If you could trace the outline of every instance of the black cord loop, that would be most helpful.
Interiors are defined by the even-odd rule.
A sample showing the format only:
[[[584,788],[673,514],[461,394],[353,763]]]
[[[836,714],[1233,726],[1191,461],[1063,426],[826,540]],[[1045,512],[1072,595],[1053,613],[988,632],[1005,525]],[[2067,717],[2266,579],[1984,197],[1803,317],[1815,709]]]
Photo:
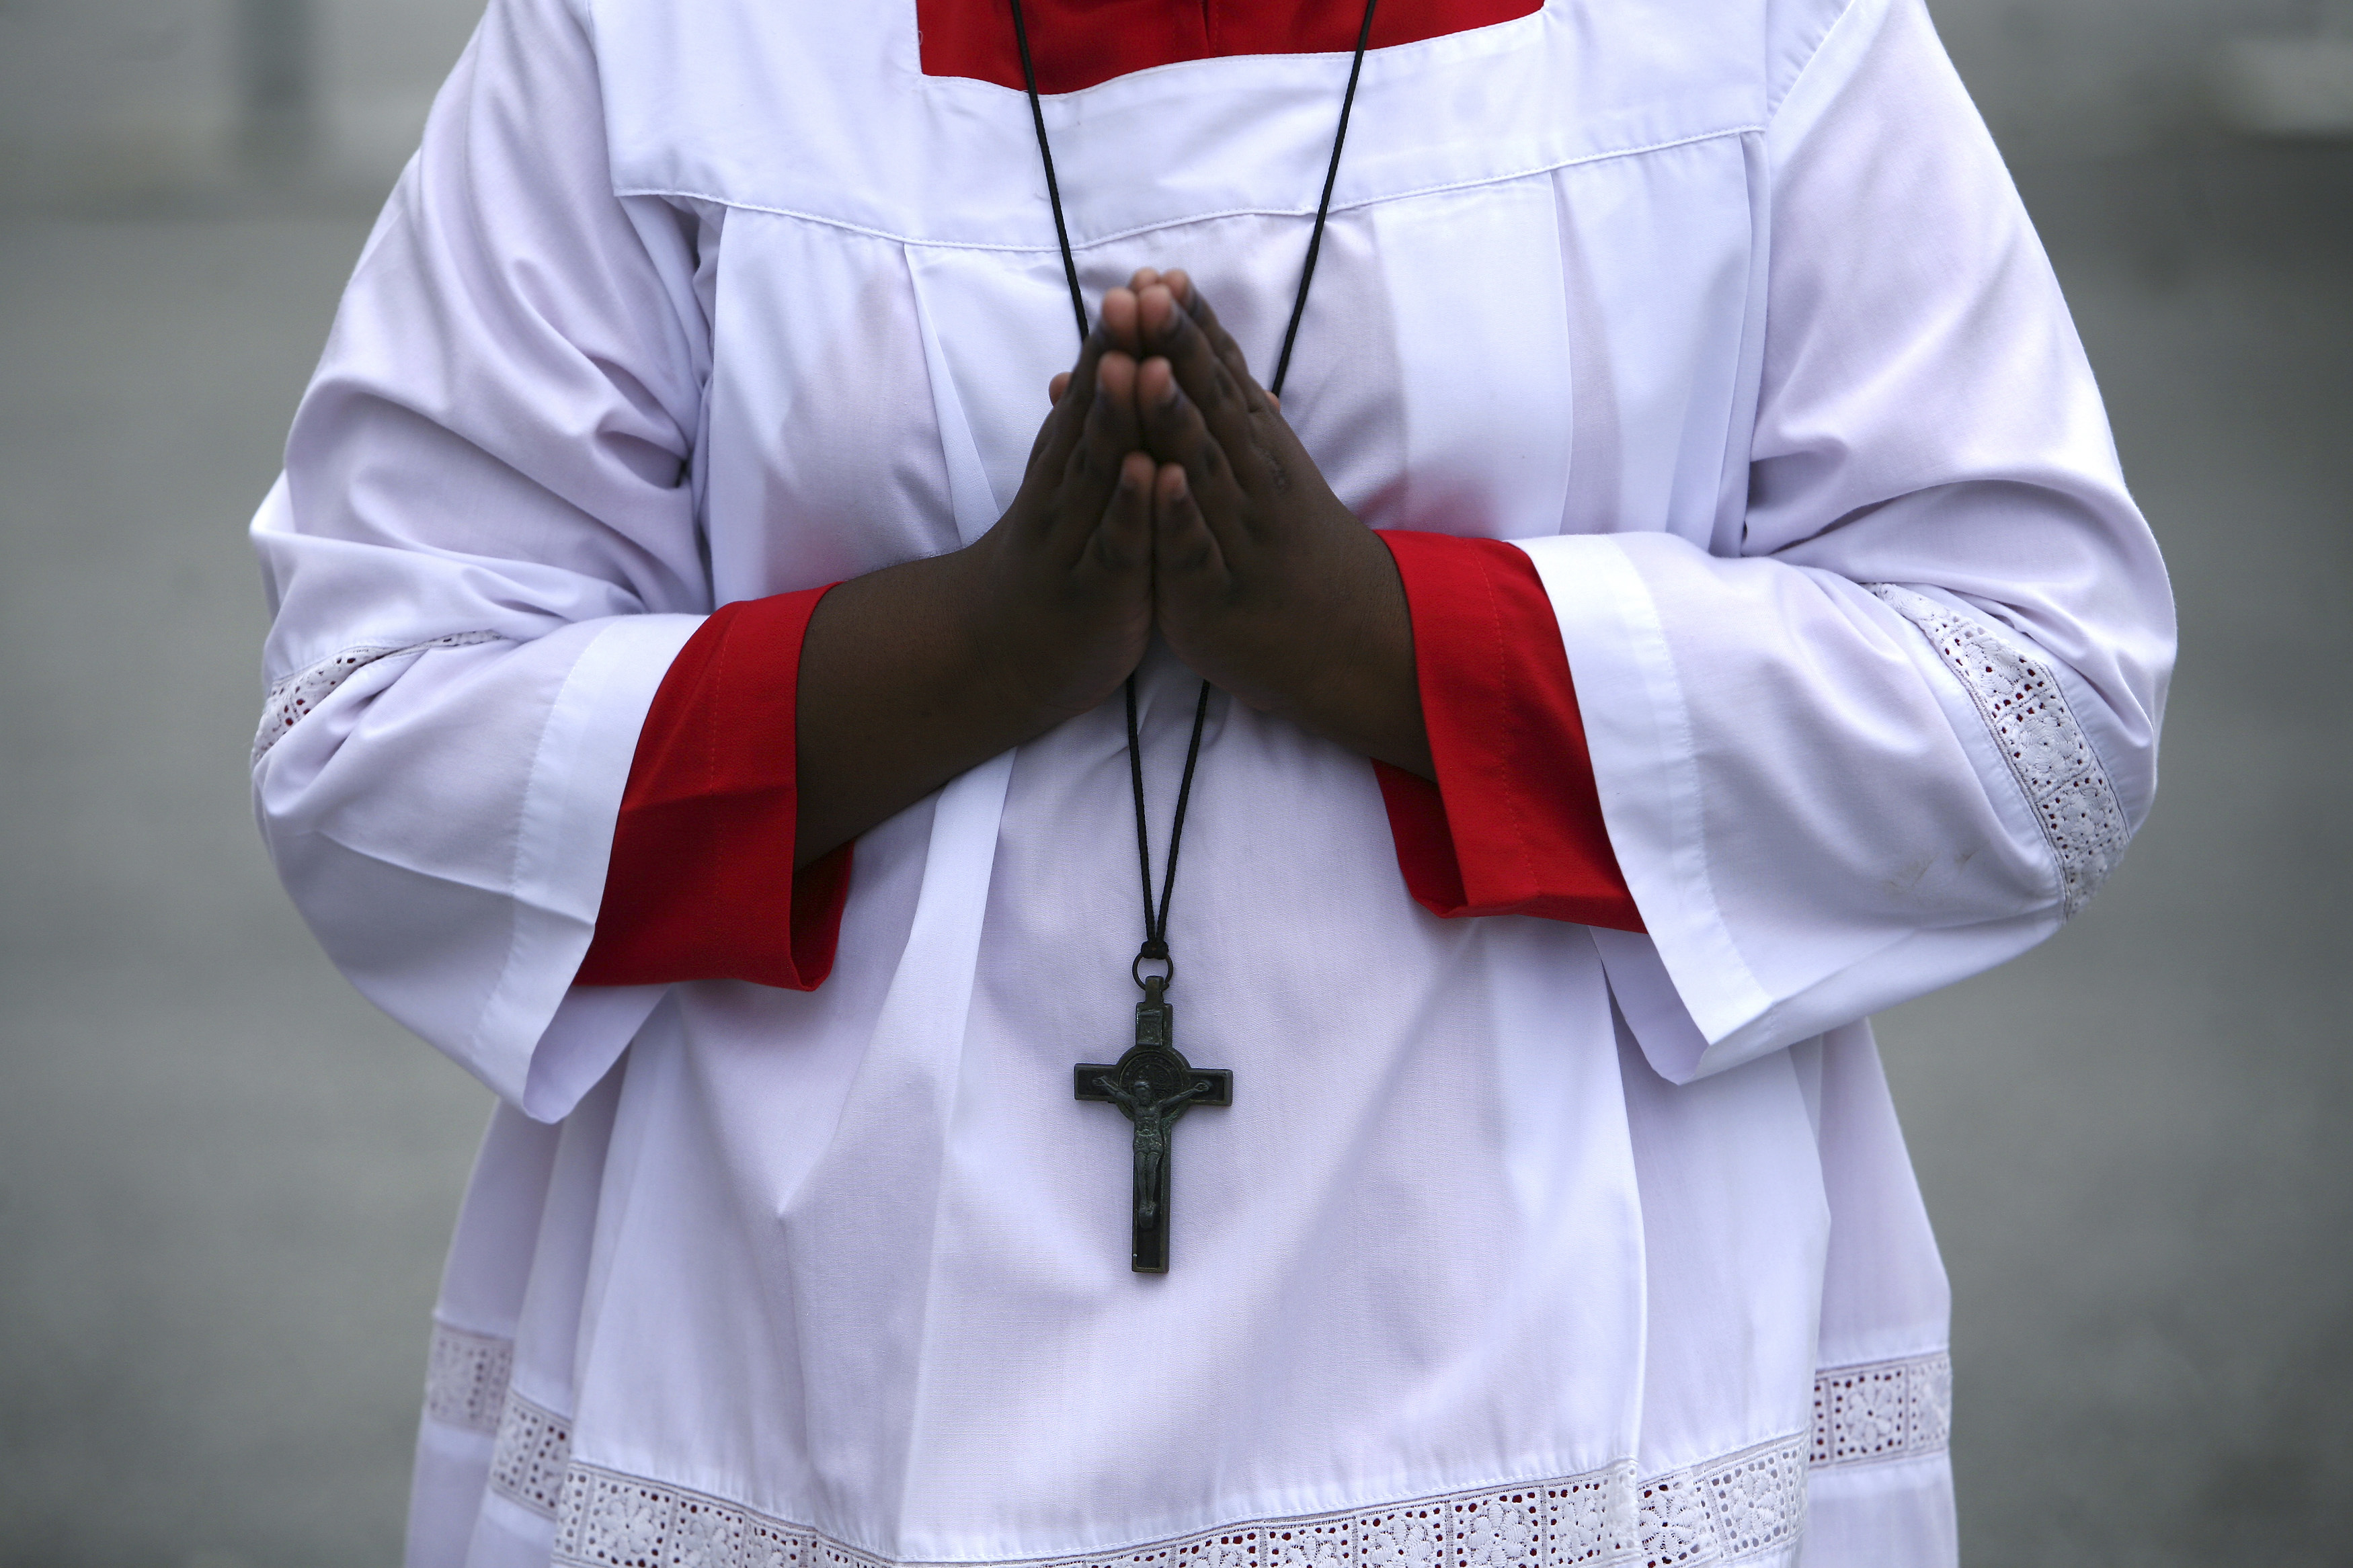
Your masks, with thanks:
[[[1127,729],[1127,749],[1133,789],[1143,898],[1145,939],[1131,969],[1140,987],[1145,984],[1140,966],[1149,960],[1167,965],[1166,984],[1173,984],[1175,968],[1166,942],[1167,922],[1182,837],[1205,724],[1210,689],[1206,679],[1200,686],[1173,822],[1167,863],[1162,878],[1155,908],[1139,736],[1135,679],[1131,674],[1124,686]]]

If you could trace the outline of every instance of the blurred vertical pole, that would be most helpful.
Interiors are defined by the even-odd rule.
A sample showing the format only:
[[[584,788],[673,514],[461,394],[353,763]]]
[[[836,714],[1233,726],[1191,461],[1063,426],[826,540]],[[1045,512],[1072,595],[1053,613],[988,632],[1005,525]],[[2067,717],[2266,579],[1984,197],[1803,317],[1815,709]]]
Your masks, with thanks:
[[[268,178],[287,178],[298,173],[308,161],[317,134],[314,82],[314,0],[237,0],[238,89],[240,97],[240,152],[248,167]]]

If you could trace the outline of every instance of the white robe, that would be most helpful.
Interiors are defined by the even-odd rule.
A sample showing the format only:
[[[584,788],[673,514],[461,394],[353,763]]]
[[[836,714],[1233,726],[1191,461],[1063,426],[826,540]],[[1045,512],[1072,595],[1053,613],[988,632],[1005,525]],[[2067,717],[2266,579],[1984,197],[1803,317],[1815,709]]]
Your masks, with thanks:
[[[1134,844],[1116,702],[977,768],[862,838],[833,977],[807,994],[733,983],[575,991],[637,731],[670,658],[715,605],[833,581],[976,539],[1010,497],[1073,331],[1026,104],[1018,92],[919,73],[913,7],[773,0],[494,0],[361,261],[255,533],[278,607],[255,777],[261,826],[297,904],[355,985],[500,1095],[440,1300],[408,1548],[412,1563],[1953,1563],[1946,1285],[1863,1016],[2021,952],[2081,907],[2147,808],[2173,624],[2162,564],[2122,484],[2093,381],[2041,247],[1916,0],[1555,0],[1526,18],[1370,56],[1284,406],[1342,498],[1372,525],[1510,538],[1529,552],[1558,611],[1611,840],[1650,936],[1515,917],[1439,921],[1407,898],[1370,766],[1283,723],[1214,700],[1173,917],[1179,1046],[1236,1077],[1232,1108],[1188,1115],[1176,1134],[1172,1274],[1128,1271],[1126,1123],[1071,1096],[1071,1063],[1116,1055],[1133,1015]],[[1292,295],[1348,59],[1307,55],[1203,60],[1140,72],[1045,105],[1089,296],[1145,264],[1189,267],[1263,370]],[[1142,679],[1155,834],[1164,841],[1192,686],[1162,651]]]

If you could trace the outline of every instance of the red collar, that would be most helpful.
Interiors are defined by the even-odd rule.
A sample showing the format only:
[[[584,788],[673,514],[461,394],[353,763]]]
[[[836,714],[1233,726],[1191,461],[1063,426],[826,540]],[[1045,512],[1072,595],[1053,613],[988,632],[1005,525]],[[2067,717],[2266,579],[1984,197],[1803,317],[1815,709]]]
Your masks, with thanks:
[[[1137,70],[1180,61],[1236,55],[1353,51],[1363,16],[1362,0],[1022,0],[1039,91],[1050,94],[1076,91]],[[1008,0],[916,0],[923,70],[926,75],[968,77],[1019,90],[1024,85]],[[1378,0],[1371,41],[1373,48],[1406,44],[1512,20],[1539,9],[1544,0]]]

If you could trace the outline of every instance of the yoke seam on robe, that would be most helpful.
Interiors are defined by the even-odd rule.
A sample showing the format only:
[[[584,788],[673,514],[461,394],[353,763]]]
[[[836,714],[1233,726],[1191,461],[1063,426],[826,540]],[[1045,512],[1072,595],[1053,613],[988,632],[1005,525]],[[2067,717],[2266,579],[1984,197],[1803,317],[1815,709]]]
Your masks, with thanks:
[[[1770,129],[1768,122],[1741,123],[1632,147],[1564,158],[1494,174],[1414,186],[1367,197],[1333,201],[1330,213],[1361,210],[1387,204],[1531,179],[1567,169],[1630,158],[1717,141],[1763,135]],[[648,185],[614,188],[615,197],[706,202],[735,210],[802,220],[885,241],[929,249],[1018,254],[1059,253],[1053,244],[1014,244],[916,237],[806,210],[746,201],[688,189]],[[1178,216],[1082,238],[1073,234],[1070,246],[1074,252],[1112,245],[1161,230],[1229,218],[1252,216],[1305,216],[1317,210],[1314,203],[1236,206]]]

